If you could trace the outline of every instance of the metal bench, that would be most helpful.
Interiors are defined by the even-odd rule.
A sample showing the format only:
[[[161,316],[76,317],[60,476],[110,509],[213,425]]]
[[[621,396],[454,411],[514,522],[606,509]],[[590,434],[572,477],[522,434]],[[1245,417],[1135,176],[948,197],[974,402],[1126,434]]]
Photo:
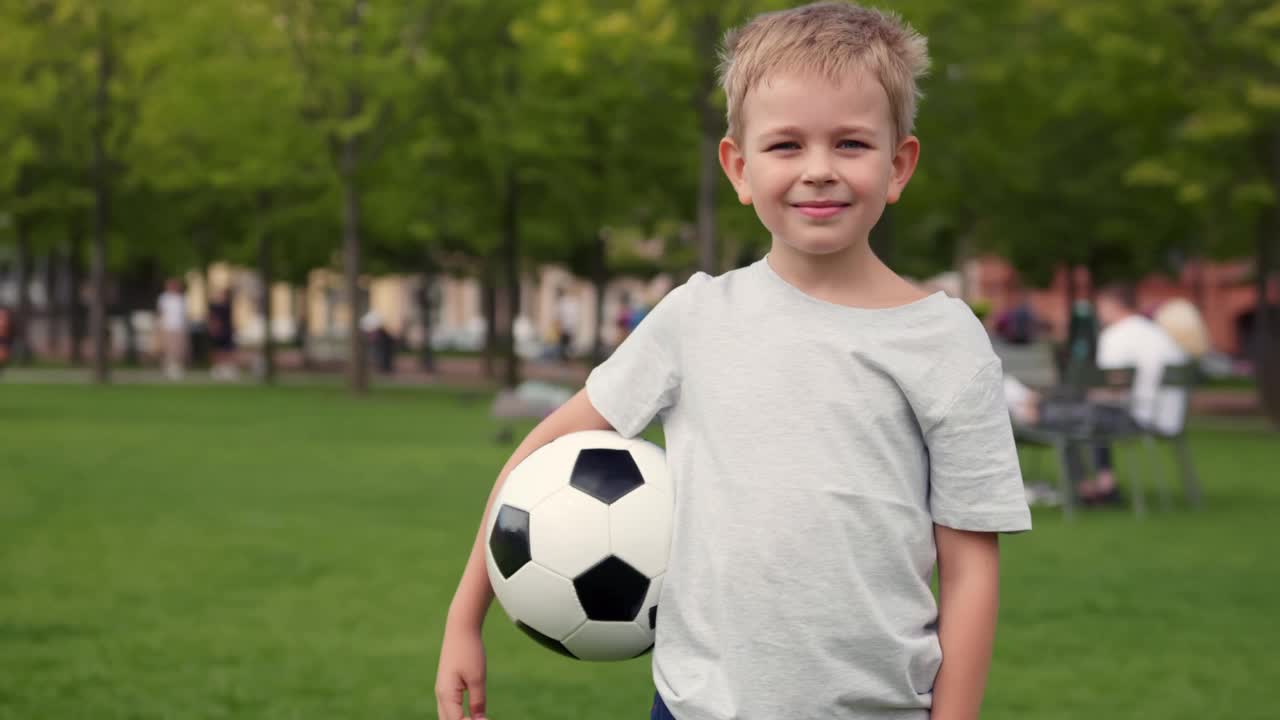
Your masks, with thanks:
[[[573,391],[564,387],[540,381],[527,381],[513,389],[504,389],[498,392],[494,399],[491,409],[491,416],[500,423],[494,441],[504,444],[509,443],[514,439],[516,423],[529,420],[539,421],[548,416],[573,396]]]

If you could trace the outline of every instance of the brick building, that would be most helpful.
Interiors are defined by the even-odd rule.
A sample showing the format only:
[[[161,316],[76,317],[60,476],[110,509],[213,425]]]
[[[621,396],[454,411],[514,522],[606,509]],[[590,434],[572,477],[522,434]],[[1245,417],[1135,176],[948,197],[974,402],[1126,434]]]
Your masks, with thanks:
[[[1168,299],[1179,297],[1192,301],[1204,316],[1215,350],[1234,356],[1246,355],[1253,337],[1258,300],[1251,260],[1221,262],[1193,261],[1186,263],[1179,277],[1154,273],[1142,279],[1136,287],[1139,307],[1145,310],[1154,308]],[[989,325],[1004,310],[1018,303],[1021,291],[1017,272],[1007,261],[996,257],[984,257],[971,262],[966,269],[968,292],[971,299],[981,299],[990,303],[992,310],[988,318]],[[1069,303],[1067,268],[1062,268],[1047,288],[1026,288],[1026,295],[1037,315],[1051,326],[1054,337],[1065,337]],[[1086,298],[1092,290],[1089,272],[1084,268],[1075,268],[1076,292]],[[1280,287],[1273,281],[1270,294],[1273,306],[1278,302]]]

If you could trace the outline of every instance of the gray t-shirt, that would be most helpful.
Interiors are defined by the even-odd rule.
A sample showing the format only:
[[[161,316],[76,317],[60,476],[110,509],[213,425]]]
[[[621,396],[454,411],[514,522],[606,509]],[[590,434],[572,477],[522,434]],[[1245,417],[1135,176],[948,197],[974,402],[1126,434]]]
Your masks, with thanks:
[[[592,404],[623,436],[634,436],[660,415],[676,491],[675,520],[668,570],[659,600],[653,668],[657,689],[678,720],[727,720],[928,718],[941,651],[936,631],[937,607],[929,584],[935,563],[934,524],[977,531],[1027,531],[1031,524],[1001,385],[1002,370],[982,326],[964,303],[940,293],[888,310],[852,308],[815,299],[786,282],[763,260],[715,278],[700,273],[663,299],[606,362],[593,370],[585,385]]]

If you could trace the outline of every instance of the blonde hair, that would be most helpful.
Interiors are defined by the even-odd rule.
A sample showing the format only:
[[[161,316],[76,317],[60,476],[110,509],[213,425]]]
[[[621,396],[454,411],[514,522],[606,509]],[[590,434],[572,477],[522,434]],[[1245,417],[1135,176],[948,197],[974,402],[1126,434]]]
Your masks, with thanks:
[[[912,133],[918,101],[922,96],[916,81],[927,73],[929,64],[927,41],[896,14],[842,2],[819,2],[787,10],[761,14],[740,28],[727,32],[720,56],[720,80],[727,97],[728,135],[740,141],[744,125],[743,110],[745,95],[775,73],[786,71],[815,71],[834,82],[840,82],[853,71],[871,72],[884,88],[888,97],[896,143]]]

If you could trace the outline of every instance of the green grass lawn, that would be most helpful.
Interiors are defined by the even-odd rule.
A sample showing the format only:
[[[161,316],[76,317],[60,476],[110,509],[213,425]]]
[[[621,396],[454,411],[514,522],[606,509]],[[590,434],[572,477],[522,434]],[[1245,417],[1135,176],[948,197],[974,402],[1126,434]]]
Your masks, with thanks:
[[[0,718],[30,720],[144,718],[434,718],[433,680],[442,619],[494,475],[512,448],[494,445],[484,398],[439,391],[385,390],[358,401],[335,389],[0,386]],[[1280,436],[1255,422],[1205,423],[1198,425],[1193,444],[1208,495],[1206,512],[1154,513],[1142,521],[1118,511],[1085,514],[1068,526],[1055,511],[1036,511],[1036,531],[1004,540],[1003,614],[984,718],[1188,718],[1274,718],[1280,663],[1276,663],[1280,478]],[[647,660],[608,665],[581,664],[555,656],[517,633],[496,610],[488,626],[491,715],[497,719],[645,718],[651,691]]]

